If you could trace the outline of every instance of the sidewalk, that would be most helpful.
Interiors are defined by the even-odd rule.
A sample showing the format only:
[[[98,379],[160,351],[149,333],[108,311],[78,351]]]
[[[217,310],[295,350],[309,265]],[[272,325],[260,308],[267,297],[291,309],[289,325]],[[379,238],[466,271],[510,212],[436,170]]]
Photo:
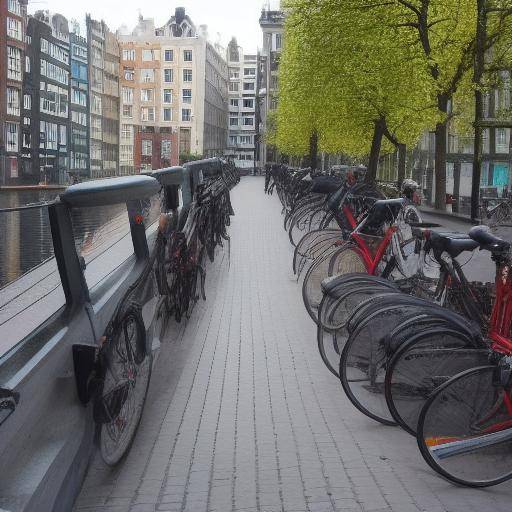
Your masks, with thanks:
[[[300,286],[289,278],[293,251],[283,230],[279,199],[263,195],[263,178],[244,178],[232,193],[235,215],[231,228],[231,258],[226,253],[208,268],[207,301],[196,308],[191,319],[170,332],[152,377],[147,403],[133,447],[125,460],[115,469],[106,468],[98,459],[92,463],[75,511],[122,512],[207,512],[342,512],[509,512],[512,495],[510,483],[486,491],[454,487],[434,474],[420,456],[415,439],[398,428],[382,426],[360,414],[344,395],[338,380],[327,371],[318,354],[315,328],[303,307]]]

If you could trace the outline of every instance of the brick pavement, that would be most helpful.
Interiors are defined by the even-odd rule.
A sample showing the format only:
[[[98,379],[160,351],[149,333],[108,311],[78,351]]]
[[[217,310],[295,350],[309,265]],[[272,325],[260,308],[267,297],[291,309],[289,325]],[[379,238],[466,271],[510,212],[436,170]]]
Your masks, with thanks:
[[[263,196],[263,178],[246,177],[231,193],[236,214],[231,227],[231,255],[219,252],[219,259],[208,268],[207,302],[197,307],[188,323],[171,328],[155,368],[141,425],[128,457],[115,469],[106,468],[97,458],[92,464],[74,510],[110,512],[214,512],[312,512],[335,511],[456,512],[509,511],[512,493],[507,483],[489,490],[461,489],[442,481],[424,464],[413,438],[397,428],[381,426],[360,414],[346,399],[337,380],[325,368],[317,352],[315,328],[304,309],[299,286],[290,278],[292,250],[283,228],[278,198]]]

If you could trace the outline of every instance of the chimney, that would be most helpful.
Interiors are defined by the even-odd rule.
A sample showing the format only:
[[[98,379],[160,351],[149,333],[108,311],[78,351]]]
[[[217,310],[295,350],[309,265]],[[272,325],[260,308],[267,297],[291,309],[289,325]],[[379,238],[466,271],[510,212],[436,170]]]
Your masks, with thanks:
[[[177,7],[175,10],[175,21],[178,25],[184,20],[185,16],[185,8],[183,7]]]

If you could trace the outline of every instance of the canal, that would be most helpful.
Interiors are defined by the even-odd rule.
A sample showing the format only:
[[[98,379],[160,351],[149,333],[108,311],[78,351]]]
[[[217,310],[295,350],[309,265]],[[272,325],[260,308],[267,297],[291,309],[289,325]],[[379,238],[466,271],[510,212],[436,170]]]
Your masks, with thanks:
[[[18,211],[0,212],[0,289],[6,285],[53,256],[53,249],[47,207],[42,207]],[[51,190],[0,190],[0,210],[7,208],[14,208],[29,204],[51,201],[59,194],[60,190],[53,189]]]

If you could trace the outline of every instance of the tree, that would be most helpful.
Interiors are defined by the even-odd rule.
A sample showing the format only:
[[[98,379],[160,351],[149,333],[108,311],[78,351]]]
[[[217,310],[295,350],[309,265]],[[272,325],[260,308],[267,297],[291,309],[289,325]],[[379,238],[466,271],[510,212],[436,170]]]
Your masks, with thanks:
[[[332,0],[291,0],[286,4],[288,16],[285,28],[285,45],[280,66],[280,87],[276,134],[274,141],[279,148],[289,153],[306,153],[313,134],[317,135],[319,148],[324,151],[361,156],[370,153],[368,177],[374,180],[381,147],[389,148],[389,142],[401,149],[406,144],[414,144],[423,130],[435,121],[436,108],[432,101],[431,80],[427,72],[418,66],[414,59],[397,45],[397,28],[389,11],[382,7],[380,14],[373,8],[363,8],[363,1],[339,2]],[[410,42],[404,42],[402,46],[406,49]],[[376,15],[382,19],[376,24]]]

